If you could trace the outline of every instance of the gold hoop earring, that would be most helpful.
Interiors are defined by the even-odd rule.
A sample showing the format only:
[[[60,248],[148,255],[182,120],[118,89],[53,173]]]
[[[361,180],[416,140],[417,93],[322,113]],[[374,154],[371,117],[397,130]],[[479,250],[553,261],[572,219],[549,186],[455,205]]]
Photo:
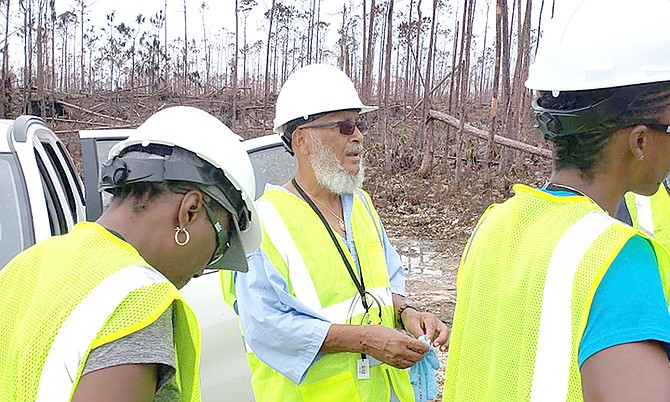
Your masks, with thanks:
[[[175,230],[174,240],[179,246],[183,246],[187,244],[190,240],[190,234],[185,227],[183,228],[176,227]],[[179,239],[180,232],[185,234],[185,239],[182,243]]]

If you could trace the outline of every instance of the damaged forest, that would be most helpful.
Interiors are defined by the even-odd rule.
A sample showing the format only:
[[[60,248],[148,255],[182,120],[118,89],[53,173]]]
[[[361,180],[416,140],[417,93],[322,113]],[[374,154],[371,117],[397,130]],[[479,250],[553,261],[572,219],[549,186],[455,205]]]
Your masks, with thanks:
[[[426,240],[449,266],[450,284],[463,247],[479,215],[491,203],[510,197],[513,183],[541,184],[550,172],[550,149],[535,129],[530,109],[533,94],[523,86],[540,38],[543,24],[561,10],[554,0],[364,0],[333,2],[318,0],[231,0],[222,3],[233,24],[223,26],[206,1],[160,0],[152,13],[123,21],[108,1],[74,0],[68,6],[57,0],[4,0],[0,2],[2,13],[2,75],[0,113],[5,119],[28,113],[43,117],[65,143],[78,165],[79,151],[78,129],[135,127],[157,110],[174,105],[192,105],[211,112],[245,139],[271,133],[277,92],[289,74],[302,65],[319,62],[336,65],[348,73],[356,84],[364,103],[381,107],[369,117],[373,126],[365,141],[367,177],[364,187],[371,193],[388,232],[401,251],[411,256],[412,249],[403,238]],[[450,322],[452,304],[418,300]],[[110,8],[102,22],[90,18],[92,10]],[[420,298],[421,292],[415,290],[410,274],[408,288]]]

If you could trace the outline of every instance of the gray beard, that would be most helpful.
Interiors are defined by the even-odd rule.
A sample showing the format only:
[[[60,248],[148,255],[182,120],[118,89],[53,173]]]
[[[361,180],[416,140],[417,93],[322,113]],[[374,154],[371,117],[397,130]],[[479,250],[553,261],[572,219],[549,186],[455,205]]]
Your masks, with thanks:
[[[310,163],[318,183],[333,194],[343,194],[352,193],[357,189],[361,188],[364,180],[364,167],[362,159],[357,174],[349,174],[338,160],[332,149],[324,144],[318,136],[318,133],[311,136],[314,145],[313,150],[313,154],[310,159]],[[352,144],[346,148],[349,150],[353,147],[363,147],[359,144]]]

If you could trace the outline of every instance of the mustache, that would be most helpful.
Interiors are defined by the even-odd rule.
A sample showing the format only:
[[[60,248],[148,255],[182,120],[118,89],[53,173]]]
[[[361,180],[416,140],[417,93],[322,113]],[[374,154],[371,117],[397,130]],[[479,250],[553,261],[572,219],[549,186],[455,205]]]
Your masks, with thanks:
[[[345,148],[345,154],[348,153],[354,152],[363,153],[364,149],[363,145],[360,143],[350,143],[352,144],[348,144]]]

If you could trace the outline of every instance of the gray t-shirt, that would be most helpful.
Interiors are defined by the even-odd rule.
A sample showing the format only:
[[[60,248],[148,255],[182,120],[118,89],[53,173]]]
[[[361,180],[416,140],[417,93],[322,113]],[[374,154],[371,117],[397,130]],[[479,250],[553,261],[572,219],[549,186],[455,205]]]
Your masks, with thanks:
[[[84,368],[82,376],[93,371],[114,366],[128,364],[154,364],[158,366],[157,390],[154,401],[173,401],[181,399],[174,376],[176,371],[175,355],[173,335],[172,306],[170,306],[158,319],[146,327],[138,331],[94,349],[90,353]]]

